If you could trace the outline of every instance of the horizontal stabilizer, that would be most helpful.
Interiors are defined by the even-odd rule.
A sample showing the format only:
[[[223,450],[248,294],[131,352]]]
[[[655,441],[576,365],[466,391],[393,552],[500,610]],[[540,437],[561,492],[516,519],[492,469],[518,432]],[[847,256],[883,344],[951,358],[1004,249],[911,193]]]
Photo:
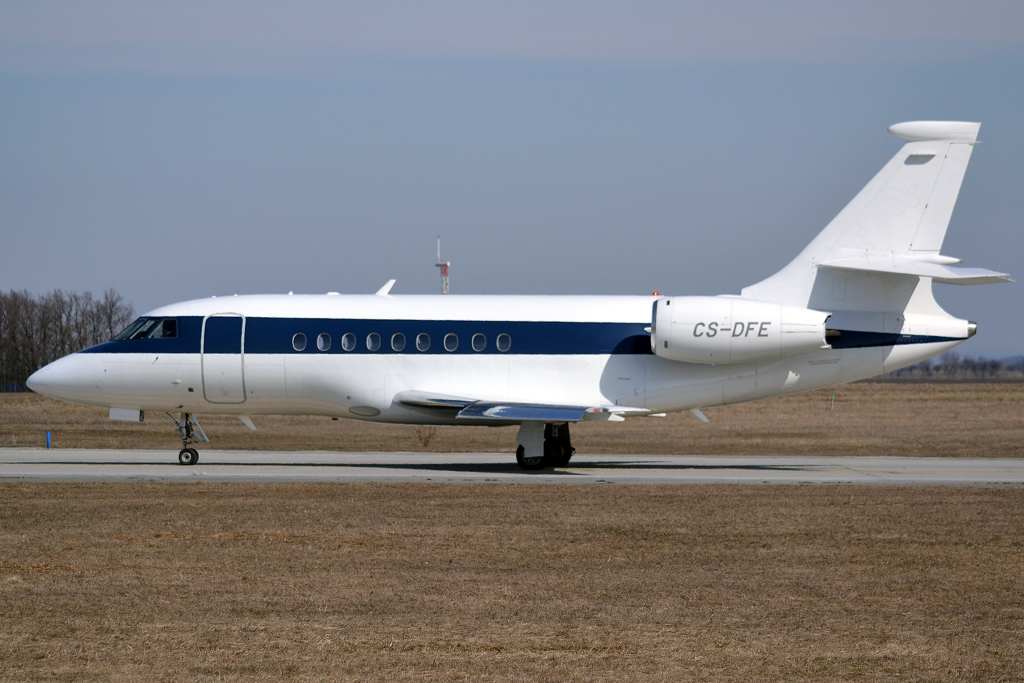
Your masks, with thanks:
[[[980,268],[970,268],[956,267],[920,260],[905,258],[887,258],[861,257],[845,258],[822,262],[818,266],[836,269],[907,275],[932,278],[934,282],[961,285],[992,284],[1013,281],[1007,274]]]

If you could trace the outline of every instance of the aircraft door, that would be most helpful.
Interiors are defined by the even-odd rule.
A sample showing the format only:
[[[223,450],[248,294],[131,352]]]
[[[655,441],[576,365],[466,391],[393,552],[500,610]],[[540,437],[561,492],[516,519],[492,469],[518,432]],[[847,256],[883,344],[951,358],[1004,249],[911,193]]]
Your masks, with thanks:
[[[243,369],[244,338],[245,322],[244,317],[237,314],[226,313],[212,315],[204,319],[202,336],[201,355],[204,397],[211,403],[226,404],[236,404],[245,402],[246,398]]]

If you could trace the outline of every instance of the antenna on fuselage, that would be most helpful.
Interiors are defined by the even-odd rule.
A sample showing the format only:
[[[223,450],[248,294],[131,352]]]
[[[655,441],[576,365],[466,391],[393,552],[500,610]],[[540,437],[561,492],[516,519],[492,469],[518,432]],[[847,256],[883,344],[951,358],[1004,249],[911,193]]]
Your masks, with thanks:
[[[450,261],[447,260],[441,261],[441,239],[439,234],[437,237],[437,260],[435,265],[441,269],[442,289],[442,294],[445,295],[449,294],[449,275]]]

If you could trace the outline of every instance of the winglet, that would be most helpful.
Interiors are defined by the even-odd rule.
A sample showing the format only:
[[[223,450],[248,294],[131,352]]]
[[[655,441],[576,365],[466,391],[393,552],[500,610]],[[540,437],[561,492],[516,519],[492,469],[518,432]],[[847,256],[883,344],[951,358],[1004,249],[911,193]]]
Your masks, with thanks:
[[[375,293],[380,296],[389,296],[390,291],[396,282],[396,279],[391,279]]]

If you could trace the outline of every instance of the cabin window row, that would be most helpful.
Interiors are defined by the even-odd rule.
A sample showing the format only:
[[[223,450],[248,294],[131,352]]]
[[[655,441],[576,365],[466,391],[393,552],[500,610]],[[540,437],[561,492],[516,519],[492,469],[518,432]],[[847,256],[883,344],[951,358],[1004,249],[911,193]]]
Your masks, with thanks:
[[[392,335],[390,339],[391,349],[396,352],[406,351],[408,338],[401,332]],[[487,347],[488,340],[484,334],[478,333],[471,336],[470,345],[473,351],[482,353]],[[382,348],[382,337],[377,333],[370,333],[365,340],[366,351],[375,352]],[[431,337],[425,333],[420,333],[415,338],[414,343],[416,351],[425,352],[431,348]],[[341,338],[341,348],[347,352],[354,351],[359,343],[354,333],[346,333]],[[443,346],[446,352],[455,352],[459,346],[459,338],[455,333],[449,333],[443,337]],[[511,347],[511,336],[503,332],[496,337],[495,346],[499,352],[508,352]],[[333,341],[329,333],[320,333],[316,339],[316,348],[323,352],[330,350]],[[305,333],[298,332],[292,337],[292,345],[295,351],[304,351],[308,345]]]

